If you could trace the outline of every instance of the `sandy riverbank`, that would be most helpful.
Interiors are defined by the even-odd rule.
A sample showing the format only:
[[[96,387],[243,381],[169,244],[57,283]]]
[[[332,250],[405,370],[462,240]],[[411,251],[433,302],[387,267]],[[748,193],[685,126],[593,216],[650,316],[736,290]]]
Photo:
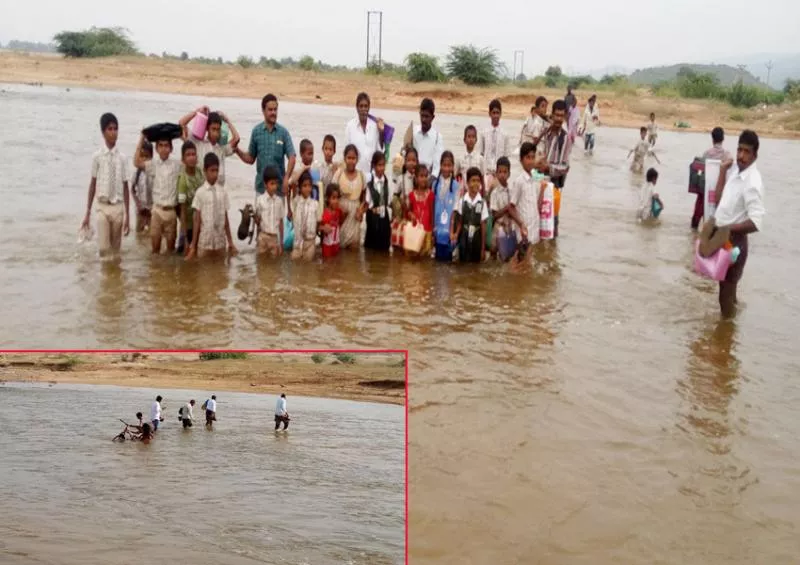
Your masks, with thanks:
[[[505,116],[521,119],[529,115],[529,110],[536,96],[544,95],[551,101],[564,94],[558,89],[525,89],[511,85],[485,88],[471,87],[458,84],[415,84],[387,76],[370,76],[358,73],[319,73],[290,70],[245,69],[234,65],[218,66],[156,58],[136,57],[93,59],[66,59],[50,54],[30,54],[0,51],[0,83],[39,83],[51,85],[134,91],[138,90],[222,97],[228,96],[260,99],[266,92],[273,92],[282,100],[320,104],[352,106],[358,91],[364,90],[370,93],[375,107],[414,110],[422,97],[429,96],[437,102],[437,112],[485,116],[489,100],[496,97],[503,101]],[[653,96],[646,88],[633,91],[599,90],[598,97],[603,125],[635,128],[643,124],[650,112],[656,112],[661,129],[669,129],[678,120],[692,125],[689,131],[708,131],[719,124],[733,133],[750,126],[764,136],[783,138],[800,138],[800,104],[752,110],[736,109],[727,104],[709,101],[662,98]],[[590,93],[590,89],[576,91],[582,106]]]
[[[402,354],[356,354],[355,364],[338,363],[333,355],[325,355],[321,364],[314,363],[310,354],[249,354],[246,359],[201,361],[197,354],[147,354],[143,356],[115,353],[97,354],[0,354],[0,382],[33,382],[72,383],[154,388],[206,390],[210,393],[225,391],[274,394],[280,392],[293,396],[309,396],[403,405],[405,400],[405,371]]]

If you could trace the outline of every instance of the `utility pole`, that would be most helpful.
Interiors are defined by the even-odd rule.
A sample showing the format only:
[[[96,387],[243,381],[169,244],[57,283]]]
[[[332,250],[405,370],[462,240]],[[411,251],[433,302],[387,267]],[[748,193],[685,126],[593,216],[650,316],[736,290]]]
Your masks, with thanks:
[[[767,87],[771,87],[770,86],[771,71],[773,67],[773,63],[771,60],[765,65],[768,71],[767,79],[766,83]]]
[[[367,41],[366,68],[375,67],[379,73],[382,66],[382,11],[367,11]]]
[[[515,50],[513,60],[513,71],[512,82],[516,82],[517,78],[520,74],[524,74],[524,50]],[[519,59],[519,72],[518,67],[517,63]]]

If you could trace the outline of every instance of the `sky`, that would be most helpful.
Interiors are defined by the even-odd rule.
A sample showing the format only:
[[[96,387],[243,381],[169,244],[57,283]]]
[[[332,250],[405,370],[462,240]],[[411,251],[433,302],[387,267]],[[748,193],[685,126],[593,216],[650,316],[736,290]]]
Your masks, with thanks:
[[[146,53],[182,53],[235,60],[239,55],[298,58],[306,53],[328,64],[363,66],[366,59],[367,10],[383,11],[383,60],[400,64],[408,53],[418,51],[444,57],[450,45],[467,44],[492,48],[511,69],[515,50],[524,50],[524,74],[541,74],[547,66],[558,64],[567,72],[584,72],[616,66],[632,69],[682,62],[708,62],[757,52],[800,53],[800,37],[797,33],[800,11],[799,0],[655,0],[557,1],[552,4],[527,0],[509,0],[496,4],[473,0],[461,2],[422,0],[323,1],[277,2],[266,0],[235,0],[227,4],[218,0],[139,0],[122,2],[109,0],[29,0],[14,3],[13,10],[5,10],[0,23],[0,41],[6,43],[12,39],[47,42],[59,31],[85,29],[92,26],[120,26],[128,28],[139,49]],[[496,13],[482,14],[484,7],[497,8]]]

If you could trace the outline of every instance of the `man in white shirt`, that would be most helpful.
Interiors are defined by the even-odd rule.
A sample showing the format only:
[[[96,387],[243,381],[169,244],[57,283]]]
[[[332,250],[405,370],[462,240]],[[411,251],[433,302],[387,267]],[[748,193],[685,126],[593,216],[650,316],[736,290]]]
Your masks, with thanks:
[[[213,427],[213,422],[216,421],[216,396],[212,394],[211,398],[206,400],[203,407],[204,407],[206,415],[206,425],[209,429]]]
[[[184,429],[189,428],[193,426],[193,408],[195,404],[195,400],[193,399],[187,403],[182,406],[179,411],[179,417],[182,422]]]
[[[433,178],[437,178],[439,174],[441,158],[444,148],[442,136],[437,130],[432,127],[432,123],[435,116],[435,105],[433,100],[429,98],[424,98],[421,103],[420,108],[420,126],[415,129],[413,136],[413,146],[417,150],[419,163],[427,165]]]
[[[755,164],[758,155],[759,139],[753,130],[745,130],[740,134],[737,152],[736,163],[729,159],[722,163],[716,191],[718,205],[714,216],[716,228],[728,228],[732,245],[741,249],[737,262],[730,266],[724,281],[720,282],[719,301],[723,317],[729,318],[735,315],[737,300],[737,286],[743,272],[748,256],[748,234],[760,231],[765,211],[763,200],[763,187],[762,178]]]
[[[162,398],[159,394],[154,402],[151,407],[150,418],[154,433],[156,432],[159,426],[159,423],[163,421],[161,404]]]
[[[599,111],[596,104],[596,95],[592,95],[589,99],[585,109],[579,131],[584,137],[584,146],[585,154],[592,156],[595,144],[595,133],[597,125],[599,125]]]
[[[290,418],[288,413],[286,409],[286,395],[282,393],[277,402],[275,412],[275,431],[278,431],[282,422],[283,424],[283,428],[285,431],[288,427]]]
[[[358,115],[347,123],[345,134],[345,145],[354,144],[358,151],[359,159],[356,166],[369,180],[371,173],[371,162],[374,152],[384,152],[384,122],[380,118],[376,121],[369,119],[371,103],[368,93],[362,92],[357,95],[356,106]]]

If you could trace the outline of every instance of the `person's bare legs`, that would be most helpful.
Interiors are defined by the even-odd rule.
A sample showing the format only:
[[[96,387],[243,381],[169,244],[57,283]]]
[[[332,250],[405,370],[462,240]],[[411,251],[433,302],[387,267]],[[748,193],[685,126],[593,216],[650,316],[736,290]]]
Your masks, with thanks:
[[[738,283],[726,282],[719,282],[719,302],[723,319],[729,319],[735,317],[737,308],[737,289]]]

